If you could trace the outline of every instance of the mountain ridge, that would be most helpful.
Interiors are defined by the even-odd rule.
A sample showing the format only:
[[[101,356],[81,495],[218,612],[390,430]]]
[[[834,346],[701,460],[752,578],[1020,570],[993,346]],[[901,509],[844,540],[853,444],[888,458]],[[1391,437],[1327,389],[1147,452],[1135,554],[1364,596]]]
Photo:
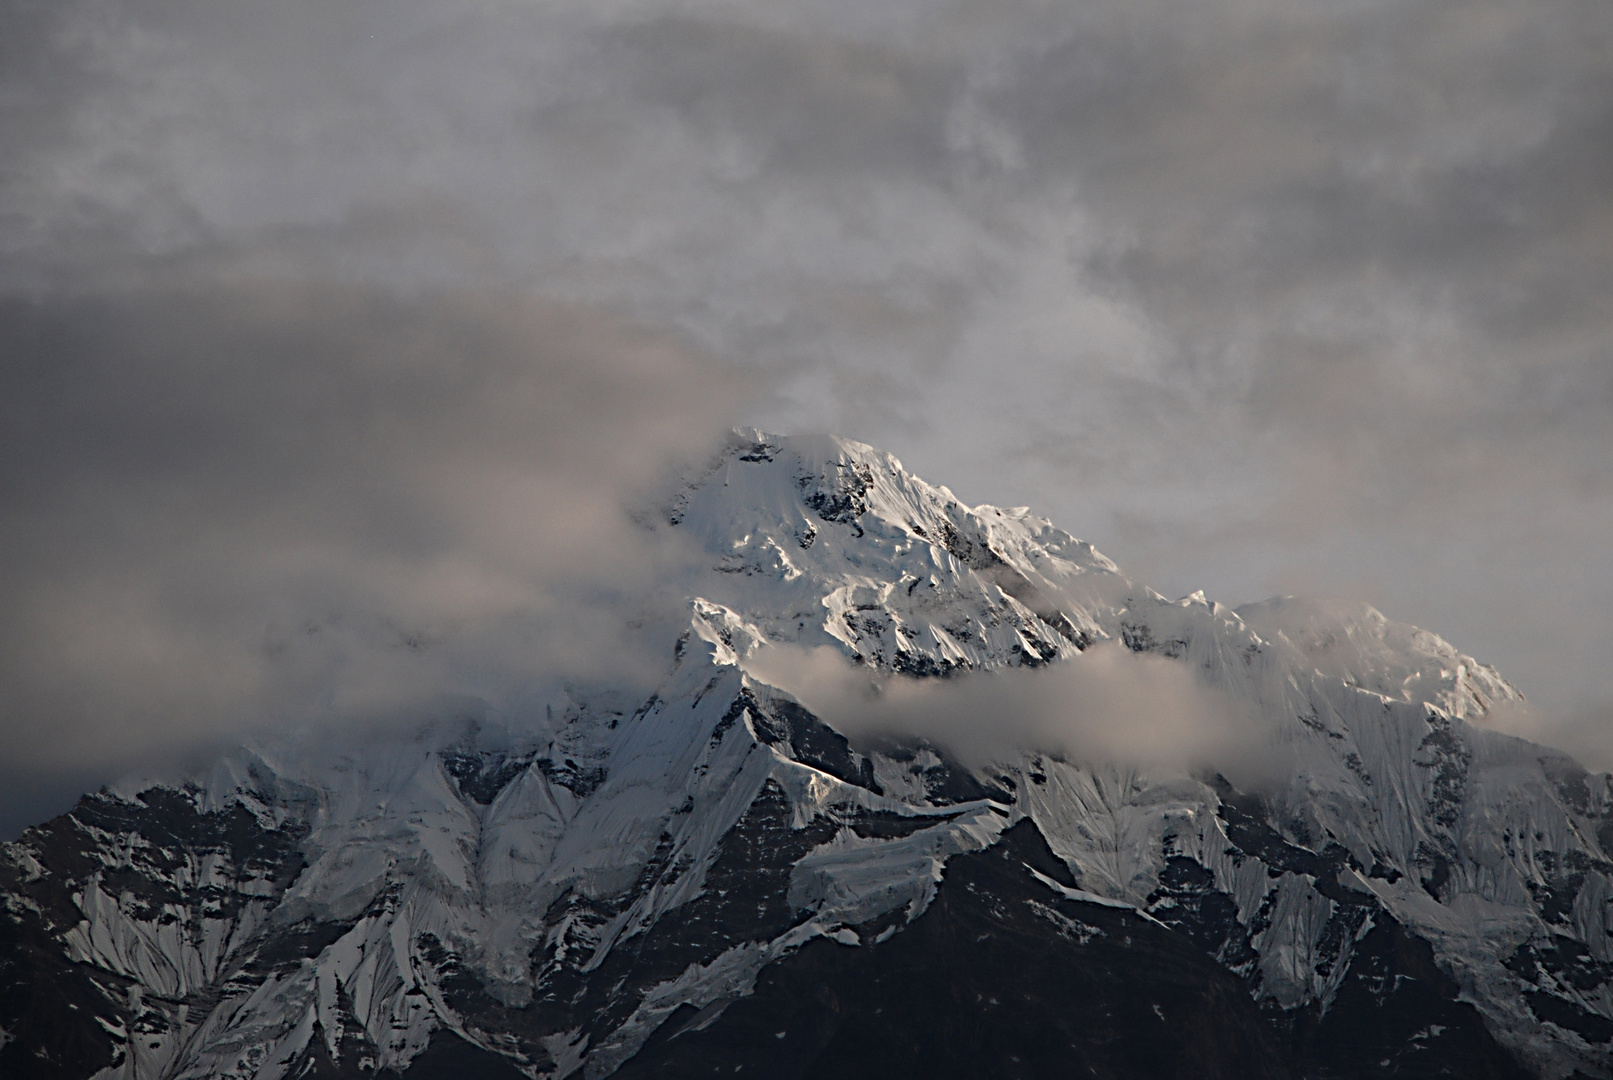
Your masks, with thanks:
[[[987,920],[1008,940],[1036,925],[1075,969],[1114,946],[1116,919],[1135,921],[1203,985],[1238,985],[1240,1036],[1270,1050],[1277,1075],[1471,1075],[1608,1076],[1613,1033],[1613,783],[1558,753],[1476,725],[1495,704],[1521,698],[1500,675],[1431,634],[1356,608],[1287,599],[1229,608],[1196,593],[1175,602],[1130,582],[1106,556],[1023,508],[970,507],[863,443],[740,432],[644,526],[688,537],[704,561],[683,581],[686,618],[665,643],[671,672],[651,698],[630,704],[580,692],[560,715],[454,718],[357,746],[317,736],[238,750],[191,777],[119,783],[3,849],[1,967],[15,986],[53,984],[59,1003],[0,993],[0,1063],[11,1076],[143,1077],[415,1074],[443,1054],[547,1078],[680,1068],[694,1047],[730,1041],[740,1067],[778,1061],[747,1041],[760,1002],[839,983],[847,963],[873,973],[947,919]],[[1165,665],[1249,706],[1284,748],[1287,778],[1257,797],[1212,774],[1092,761],[1011,744],[989,762],[958,758],[941,739],[852,737],[759,674],[758,658],[783,649],[831,650],[871,676],[946,687],[986,672],[1078,670],[1112,654]],[[1037,1052],[1118,1075],[1147,1075],[1144,1056],[1089,1057],[1096,1020]],[[815,1015],[817,1061],[856,1061],[867,1035]],[[1018,1075],[985,1035],[961,1052],[977,1074]],[[1135,1049],[1162,1037],[1140,1007],[1107,1036]],[[1005,879],[990,860],[1024,847],[1054,860]],[[1186,1052],[1211,1036],[1191,1009],[1164,1036]],[[1328,1072],[1347,1043],[1384,1056]],[[79,1050],[48,1031],[78,1013]],[[982,873],[1008,891],[976,906]],[[977,977],[941,964],[927,981]]]

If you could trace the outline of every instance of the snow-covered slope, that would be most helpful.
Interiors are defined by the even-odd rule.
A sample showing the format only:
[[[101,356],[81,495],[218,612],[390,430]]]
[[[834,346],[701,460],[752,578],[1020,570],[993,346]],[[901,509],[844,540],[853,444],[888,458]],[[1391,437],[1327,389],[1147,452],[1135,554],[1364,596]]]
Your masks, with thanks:
[[[1067,972],[1132,949],[1113,971],[1158,970],[1099,1009],[1057,1054],[1107,1075],[1150,1075],[1161,1066],[1115,1064],[1092,1046],[1172,1044],[1196,1053],[1201,1075],[1227,1075],[1264,1053],[1276,1075],[1517,1075],[1613,1075],[1613,786],[1561,754],[1473,724],[1515,692],[1499,675],[1431,634],[1389,621],[1372,609],[1281,599],[1231,610],[1197,594],[1174,602],[1129,581],[1104,555],[1027,511],[965,506],[871,447],[832,438],[776,438],[748,431],[673,496],[653,528],[692,538],[701,564],[681,583],[688,617],[665,642],[669,675],[648,701],[618,702],[597,693],[540,716],[448,717],[423,729],[366,740],[329,732],[241,750],[190,779],[126,784],[27,834],[0,858],[6,929],[0,940],[0,1068],[7,1076],[252,1077],[363,1075],[381,1069],[556,1077],[681,1069],[697,1045],[777,1075],[851,1051],[846,1007],[815,1014],[816,1050],[801,1051],[789,1027],[746,1041],[763,1002],[803,1000],[886,976],[885,960],[951,920],[983,919],[1008,943],[1036,930]],[[970,678],[970,671],[1092,662],[1093,648],[1158,654],[1248,706],[1286,765],[1271,789],[1244,794],[1216,774],[1091,761],[1007,742],[971,768],[921,734],[857,744],[757,674],[771,650],[826,646],[884,677]],[[1199,987],[1227,1013],[1191,1005],[1163,1031],[1166,983]],[[1216,1025],[1248,1041],[1218,1069]],[[1086,1000],[1052,974],[1045,1002]],[[975,910],[957,885],[1002,894]],[[932,957],[934,981],[962,979]]]

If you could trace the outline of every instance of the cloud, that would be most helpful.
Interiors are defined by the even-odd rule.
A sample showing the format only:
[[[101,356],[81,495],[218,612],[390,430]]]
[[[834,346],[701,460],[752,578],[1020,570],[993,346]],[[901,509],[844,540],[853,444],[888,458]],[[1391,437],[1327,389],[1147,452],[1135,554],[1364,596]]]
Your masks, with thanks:
[[[1480,721],[1482,726],[1567,752],[1588,770],[1613,773],[1613,710],[1588,710],[1577,713],[1546,712],[1524,702],[1502,702],[1491,708]]]
[[[676,461],[706,454],[754,381],[604,311],[504,295],[397,294],[332,284],[262,282],[0,302],[0,355],[8,356],[0,402],[0,690],[0,757],[14,769],[94,771],[174,752],[261,725],[386,713],[447,690],[506,704],[547,681],[610,678],[632,685],[657,676],[664,657],[645,658],[624,629],[677,557],[675,541],[647,535],[628,510]]]
[[[1118,645],[1099,644],[1068,663],[1042,668],[977,672],[946,679],[921,679],[876,673],[849,663],[836,649],[773,645],[752,651],[744,667],[762,681],[786,691],[855,743],[888,738],[921,738],[948,750],[966,764],[979,767],[1012,758],[1020,751],[1040,752],[1083,763],[1194,772],[1219,771],[1246,789],[1256,789],[1280,771],[1283,753],[1274,728],[1248,705],[1197,681],[1190,670],[1166,658],[1138,655]]]

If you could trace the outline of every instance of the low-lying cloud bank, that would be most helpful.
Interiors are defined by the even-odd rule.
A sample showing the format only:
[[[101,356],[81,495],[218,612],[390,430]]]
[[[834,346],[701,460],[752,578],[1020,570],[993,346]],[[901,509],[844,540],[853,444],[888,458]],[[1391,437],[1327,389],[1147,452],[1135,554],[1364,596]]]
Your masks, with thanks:
[[[1259,788],[1281,771],[1284,756],[1272,726],[1244,703],[1195,679],[1192,670],[1166,658],[1138,654],[1104,642],[1071,661],[1042,668],[975,672],[943,680],[881,675],[853,665],[834,649],[775,646],[758,650],[744,664],[758,678],[789,693],[857,744],[887,738],[921,738],[944,748],[972,767],[987,765],[1022,749],[1052,754],[1068,760],[1201,773],[1218,771],[1243,788]]]

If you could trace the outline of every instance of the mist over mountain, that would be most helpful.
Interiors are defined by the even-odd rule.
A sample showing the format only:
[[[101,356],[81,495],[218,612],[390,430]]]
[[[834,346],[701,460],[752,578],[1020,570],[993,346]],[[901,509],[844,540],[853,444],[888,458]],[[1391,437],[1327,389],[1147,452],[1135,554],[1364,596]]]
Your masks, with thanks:
[[[662,668],[652,687],[579,679],[558,700],[438,701],[433,712],[375,726],[318,724],[260,736],[203,764],[131,775],[5,846],[0,857],[0,1062],[8,1077],[696,1076],[710,1073],[1039,1076],[1608,1076],[1613,1057],[1613,778],[1483,723],[1520,696],[1500,675],[1429,632],[1390,621],[1369,607],[1282,598],[1232,609],[1198,594],[1173,601],[1131,580],[1104,554],[1023,508],[969,507],[860,442],[740,431],[633,520],[642,543],[698,556],[660,569],[680,603],[640,605],[633,633]]]

